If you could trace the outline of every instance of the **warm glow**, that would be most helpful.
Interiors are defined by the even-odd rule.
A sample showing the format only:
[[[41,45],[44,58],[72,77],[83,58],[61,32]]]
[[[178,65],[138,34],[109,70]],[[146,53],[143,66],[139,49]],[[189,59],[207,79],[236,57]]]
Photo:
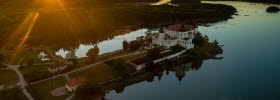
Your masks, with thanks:
[[[39,15],[39,13],[30,13],[19,27],[16,31],[14,35],[12,36],[16,36],[24,34],[24,36],[21,41],[17,46],[16,50],[13,55],[11,60],[10,63],[12,63],[18,55],[24,45],[24,44],[28,38],[34,26]]]

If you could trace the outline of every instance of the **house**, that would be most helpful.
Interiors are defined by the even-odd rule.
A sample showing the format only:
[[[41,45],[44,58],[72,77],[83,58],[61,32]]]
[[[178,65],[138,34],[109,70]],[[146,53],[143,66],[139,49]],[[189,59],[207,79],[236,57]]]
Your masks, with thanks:
[[[59,61],[60,62],[56,62],[52,64],[48,67],[49,72],[53,73],[67,69],[68,65],[67,62]]]
[[[152,39],[152,43],[157,45],[162,46],[169,48],[174,45],[178,44],[183,47],[187,49],[193,48],[194,46],[193,42],[192,41],[194,37],[194,34],[198,31],[197,29],[197,25],[188,25],[180,24],[176,24],[174,25],[169,26],[166,28],[160,28],[158,33],[154,34],[153,33]]]
[[[78,78],[74,78],[66,82],[66,87],[69,92],[73,92],[77,90],[77,89],[85,80],[85,78],[83,77],[76,77]]]

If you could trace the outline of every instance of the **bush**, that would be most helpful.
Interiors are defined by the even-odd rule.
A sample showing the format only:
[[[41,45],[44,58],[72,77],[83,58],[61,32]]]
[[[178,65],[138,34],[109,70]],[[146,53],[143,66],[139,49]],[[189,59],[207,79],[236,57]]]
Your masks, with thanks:
[[[25,75],[24,74],[24,78],[25,78],[27,82],[32,82],[47,78],[52,76],[54,74],[52,74],[48,72],[44,72],[38,71],[32,70],[34,71],[31,71]]]
[[[110,60],[104,63],[106,63],[106,64],[110,65],[110,66],[114,71],[116,73],[113,73],[117,76],[126,77],[127,73],[129,73],[129,71],[128,67],[130,67],[125,63],[127,62],[122,59],[112,59],[114,60]]]
[[[177,45],[170,47],[170,49],[172,53],[176,53],[181,51],[185,49],[186,48],[184,48],[178,44]]]
[[[161,51],[159,47],[154,47],[156,48],[153,48],[149,50],[148,49],[148,53],[147,51],[149,57],[153,58],[157,58],[161,55],[160,54]]]
[[[274,6],[271,6],[267,8],[266,11],[269,12],[276,12],[280,11],[280,9],[278,7]]]
[[[135,51],[139,49],[140,47],[140,43],[138,41],[134,40],[135,41],[132,41],[128,44],[131,44],[129,46],[130,50]]]

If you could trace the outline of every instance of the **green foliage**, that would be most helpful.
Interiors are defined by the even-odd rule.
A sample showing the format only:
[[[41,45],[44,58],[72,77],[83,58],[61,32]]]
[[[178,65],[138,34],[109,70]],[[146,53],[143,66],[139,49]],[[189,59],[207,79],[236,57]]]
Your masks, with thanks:
[[[129,43],[125,40],[122,42],[123,46],[124,51],[125,50],[129,50]]]
[[[151,43],[152,43],[152,38],[150,34],[146,34],[148,35],[145,37],[146,42]]]
[[[209,39],[207,35],[203,35],[205,36],[203,37],[205,42],[209,42]]]
[[[129,68],[128,70],[129,67],[126,63],[126,61],[122,59],[112,59],[114,60],[110,60],[106,62],[105,63],[109,65],[114,71],[115,76],[117,76],[126,77],[129,72]]]
[[[99,49],[96,44],[93,49],[92,47],[86,54],[90,59],[90,61],[94,61],[97,56],[99,53]]]
[[[76,50],[72,49],[67,53],[65,58],[70,62],[73,62],[74,66],[75,65],[78,63],[77,59],[79,58],[75,55]]]
[[[155,47],[147,51],[149,57],[154,58],[158,58],[161,54],[160,55],[161,50],[160,47]]]
[[[177,45],[170,47],[170,49],[172,53],[176,53],[181,51],[185,49],[186,48],[184,48],[178,44]]]
[[[140,47],[140,43],[136,40],[132,41],[131,40],[129,44],[131,44],[129,46],[130,50],[135,51],[139,49]]]
[[[30,66],[35,63],[35,62],[39,60],[39,58],[37,57],[38,56],[32,53],[31,55],[28,55],[27,59],[26,57],[26,62],[28,66]]]
[[[196,46],[200,46],[200,47],[208,43],[209,39],[207,35],[203,36],[200,32],[197,32],[194,37],[193,42],[195,45]]]
[[[219,45],[218,41],[216,40],[210,43],[211,42],[206,42],[206,40],[202,40],[199,42],[195,42],[203,45],[198,45],[194,47],[196,48],[193,48],[187,51],[185,54],[191,55],[191,56],[195,58],[193,59],[201,60],[213,58],[216,58],[214,57],[218,54],[222,54],[223,52],[222,48]]]
[[[48,73],[50,72],[42,71],[33,70],[28,72],[24,75],[24,79],[28,82],[32,82],[47,78],[52,76],[54,74]]]
[[[20,87],[15,87],[11,88],[5,88],[2,90],[0,90],[0,100],[28,100],[23,93]]]
[[[271,6],[267,8],[266,11],[269,12],[276,12],[280,11],[280,8],[275,6]]]
[[[63,11],[59,11],[54,8],[54,10],[42,7],[36,7],[37,5],[27,0],[17,0],[16,2],[8,4],[4,3],[0,4],[5,7],[12,8],[10,9],[2,9],[3,11],[0,16],[0,28],[1,37],[0,48],[5,36],[6,37],[9,36],[18,26],[26,16],[34,11],[38,12],[40,16],[36,22],[36,27],[33,28],[28,40],[25,43],[34,46],[44,45],[53,48],[56,52],[62,48],[65,50],[69,51],[69,46],[73,47],[74,49],[79,47],[80,44],[88,45],[97,43],[98,41],[102,41],[113,38],[117,35],[124,34],[118,30],[120,30],[126,25],[130,25],[132,26],[137,25],[135,23],[141,22],[137,27],[137,29],[145,27],[149,25],[155,25],[163,23],[175,22],[179,22],[190,21],[189,19],[193,19],[198,23],[213,22],[227,19],[231,17],[231,15],[235,13],[235,7],[219,4],[180,4],[180,6],[163,6],[139,5],[135,6],[134,4],[120,4],[107,7],[101,7],[95,6],[90,3],[74,3],[77,2],[83,2],[84,0],[67,0],[67,9],[71,14],[76,16],[72,19],[67,17]],[[13,9],[14,6],[9,6],[13,4],[21,4],[28,7],[27,8],[17,9]],[[15,45],[17,42],[11,42],[11,45]],[[97,1],[95,0],[85,0],[87,1]],[[76,5],[78,6],[71,6],[71,4]],[[132,28],[131,30],[135,30],[136,28]],[[73,20],[78,23],[73,23]],[[204,19],[203,21],[197,19]],[[35,6],[31,6],[31,4]]]

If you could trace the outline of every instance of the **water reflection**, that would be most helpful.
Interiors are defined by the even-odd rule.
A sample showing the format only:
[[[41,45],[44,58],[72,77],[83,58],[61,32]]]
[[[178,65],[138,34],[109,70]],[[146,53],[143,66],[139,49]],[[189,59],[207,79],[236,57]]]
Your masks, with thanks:
[[[273,100],[279,98],[279,89],[280,79],[279,70],[280,70],[278,57],[280,49],[279,42],[279,33],[280,13],[272,14],[266,13],[265,9],[273,4],[252,3],[244,2],[203,2],[206,3],[219,3],[231,5],[237,8],[239,14],[232,19],[222,22],[210,24],[211,26],[207,27],[201,26],[199,28],[200,32],[209,36],[210,41],[217,39],[220,42],[224,45],[224,52],[221,56],[226,57],[221,60],[205,60],[198,71],[188,71],[179,83],[175,72],[172,72],[167,75],[164,74],[159,82],[156,78],[150,80],[151,82],[143,82],[126,87],[124,91],[120,95],[113,91],[106,95],[107,99],[120,100],[144,100],[142,99],[151,100],[182,100],[186,99],[195,100],[222,100],[226,99],[233,100],[241,99],[248,100]],[[250,16],[243,16],[248,15]]]
[[[144,33],[148,30],[146,29],[140,29],[135,31],[134,31],[124,35],[115,36],[113,39],[102,41],[98,43],[97,44],[100,50],[100,53],[98,54],[102,54],[106,53],[111,52],[122,49],[122,43],[125,39],[126,40],[129,42],[136,39],[136,38],[140,36],[145,36],[146,34]],[[86,53],[87,53],[89,49],[94,48],[92,47],[96,44],[88,45],[81,44],[77,49],[76,47],[75,55],[79,58],[86,57]],[[65,50],[61,49],[55,54],[61,56],[65,58],[66,56],[69,52],[69,50]]]
[[[183,64],[179,64],[176,66],[171,66],[158,68],[150,70],[145,70],[149,72],[145,75],[145,78],[140,79],[142,80],[138,80],[139,78],[139,76],[132,77],[134,78],[132,79],[122,80],[122,82],[112,83],[108,85],[109,91],[112,90],[119,94],[120,93],[124,92],[126,87],[129,87],[129,85],[134,84],[145,81],[147,82],[151,82],[153,83],[161,80],[163,76],[165,77],[169,75],[173,75],[177,77],[177,81],[180,83],[184,78],[184,77],[188,77],[186,74],[190,71],[199,70],[201,67],[203,63],[203,61],[199,60],[200,61],[196,61]],[[104,93],[104,95],[102,95],[102,98],[106,98]],[[175,75],[173,74],[169,74],[171,73],[175,73]],[[127,83],[127,85],[126,85],[122,83]],[[142,76],[143,78],[143,75],[139,75]],[[113,87],[110,87],[111,86]]]

